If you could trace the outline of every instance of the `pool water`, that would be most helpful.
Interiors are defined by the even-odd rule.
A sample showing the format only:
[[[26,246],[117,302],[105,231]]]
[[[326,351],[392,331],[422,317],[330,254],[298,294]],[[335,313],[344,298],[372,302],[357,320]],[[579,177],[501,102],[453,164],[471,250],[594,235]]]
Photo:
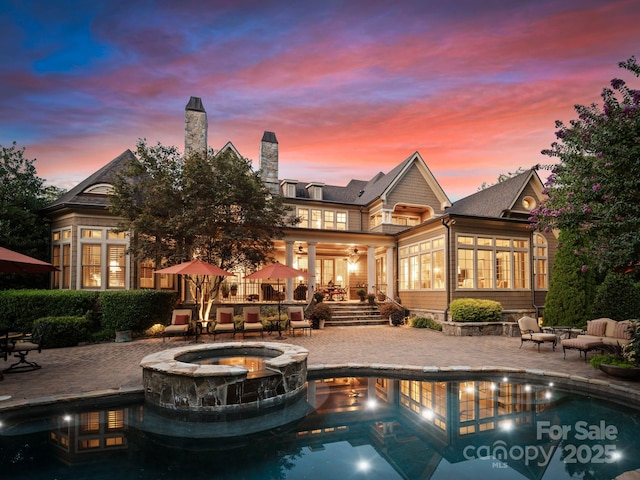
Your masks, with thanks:
[[[173,423],[137,402],[99,409],[84,407],[60,409],[38,417],[0,416],[0,468],[3,478],[46,479],[165,479],[178,478],[201,479],[439,479],[514,478],[557,479],[570,478],[611,479],[627,471],[640,468],[640,412],[635,409],[571,393],[553,385],[501,378],[440,381],[373,377],[343,377],[309,381],[306,400],[309,414],[288,424],[257,433],[243,434],[241,429],[228,436],[220,435],[224,425],[213,422]]]

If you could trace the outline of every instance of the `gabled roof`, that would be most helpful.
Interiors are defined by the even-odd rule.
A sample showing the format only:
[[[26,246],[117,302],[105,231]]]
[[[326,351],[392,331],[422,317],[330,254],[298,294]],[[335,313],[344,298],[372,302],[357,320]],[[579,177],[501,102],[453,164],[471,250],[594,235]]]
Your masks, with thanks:
[[[109,203],[107,195],[86,194],[85,190],[94,185],[101,184],[112,184],[115,180],[117,176],[126,166],[130,161],[137,161],[136,157],[131,150],[127,149],[121,154],[103,167],[81,182],[45,208],[44,211],[48,212],[68,207],[81,207],[107,208]]]
[[[536,172],[532,169],[524,172],[457,201],[450,207],[446,209],[445,214],[451,214],[499,218],[505,217],[506,215],[513,207],[518,198],[524,189],[532,179],[541,184]]]
[[[420,163],[428,183],[443,204],[450,204],[448,198],[420,156],[417,151],[387,173],[379,172],[368,181],[353,179],[345,186],[323,185],[323,201],[346,203],[361,206],[366,206],[385,195],[414,163]],[[305,187],[312,182],[305,182],[297,181],[296,186],[296,198],[310,198]]]

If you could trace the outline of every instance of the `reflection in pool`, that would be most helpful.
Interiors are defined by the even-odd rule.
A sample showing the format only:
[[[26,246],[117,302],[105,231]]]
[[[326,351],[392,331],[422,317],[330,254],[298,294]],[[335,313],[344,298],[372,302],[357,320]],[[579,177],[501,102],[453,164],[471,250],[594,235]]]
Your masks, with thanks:
[[[362,478],[372,479],[545,478],[610,478],[640,467],[640,418],[639,411],[566,392],[556,386],[502,378],[484,378],[480,380],[428,381],[374,377],[346,377],[309,381],[306,405],[312,412],[298,421],[260,433],[221,438],[219,423],[172,423],[164,417],[157,417],[140,403],[53,413],[39,418],[0,418],[0,470],[5,478],[193,478],[295,479]]]

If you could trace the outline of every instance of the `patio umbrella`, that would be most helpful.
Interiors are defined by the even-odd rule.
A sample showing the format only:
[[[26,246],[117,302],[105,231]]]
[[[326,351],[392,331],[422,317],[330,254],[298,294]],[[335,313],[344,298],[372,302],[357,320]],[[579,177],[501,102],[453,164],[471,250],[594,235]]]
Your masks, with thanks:
[[[307,273],[277,262],[275,262],[245,277],[247,279],[268,279],[275,280],[277,284],[278,312],[278,330],[279,336],[281,339],[280,322],[281,303],[280,292],[280,280],[283,279],[302,277],[309,278],[311,275]]]
[[[0,246],[0,273],[13,273],[17,274],[32,273],[46,273],[59,270],[58,268],[51,264],[17,252],[8,249]]]
[[[199,259],[193,260],[155,271],[154,273],[165,274],[176,274],[187,275],[190,280],[195,283],[196,291],[197,319],[200,319],[200,294],[202,285],[204,281],[204,276],[235,276],[233,274],[224,270],[217,266]],[[198,328],[196,328],[196,341],[197,343]]]

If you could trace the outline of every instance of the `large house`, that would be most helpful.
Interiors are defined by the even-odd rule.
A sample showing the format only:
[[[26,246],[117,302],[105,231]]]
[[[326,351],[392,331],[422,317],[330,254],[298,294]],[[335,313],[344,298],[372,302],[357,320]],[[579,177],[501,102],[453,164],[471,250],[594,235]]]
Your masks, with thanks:
[[[337,295],[336,299],[357,299],[356,290],[363,289],[378,296],[398,299],[413,312],[445,319],[451,302],[457,298],[472,297],[499,300],[508,319],[526,313],[537,314],[544,305],[549,279],[549,270],[557,245],[554,235],[531,231],[528,219],[529,213],[543,198],[543,186],[535,170],[529,170],[460,200],[452,204],[419,153],[415,152],[387,173],[379,172],[368,180],[352,180],[345,186],[329,185],[317,179],[281,179],[278,174],[278,141],[274,132],[264,132],[259,149],[260,172],[265,183],[274,194],[281,195],[301,220],[296,226],[285,229],[283,240],[275,240],[277,260],[310,273],[310,279],[290,279],[282,285],[281,294],[287,302],[306,301],[311,292],[320,290]],[[53,289],[84,289],[178,288],[174,276],[153,274],[154,265],[147,262],[133,262],[127,253],[128,235],[112,231],[119,221],[108,210],[108,196],[116,173],[136,155],[127,150],[47,207],[46,212],[52,222],[52,262],[61,269],[53,276]],[[200,99],[192,96],[185,110],[185,152],[207,150],[207,115]],[[236,272],[234,300],[268,300],[253,282],[244,279],[244,272]],[[238,152],[230,141],[223,148]]]

